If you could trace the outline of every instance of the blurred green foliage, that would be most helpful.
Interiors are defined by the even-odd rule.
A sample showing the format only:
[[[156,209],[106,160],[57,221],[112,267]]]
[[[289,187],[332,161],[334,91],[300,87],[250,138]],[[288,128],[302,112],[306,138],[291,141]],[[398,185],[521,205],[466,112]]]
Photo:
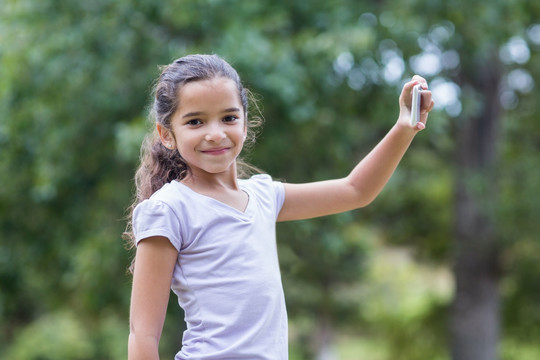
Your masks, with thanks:
[[[397,99],[402,82],[420,70],[435,88],[455,90],[439,92],[439,106],[430,116],[429,129],[418,136],[392,180],[376,202],[366,209],[320,219],[278,225],[281,264],[291,323],[291,359],[312,359],[326,341],[318,329],[329,329],[342,357],[354,359],[371,347],[379,359],[447,359],[446,338],[450,284],[444,279],[441,292],[431,273],[448,266],[452,251],[455,136],[463,122],[482,106],[483,97],[462,76],[500,55],[504,73],[500,105],[504,110],[497,177],[501,192],[493,200],[504,269],[502,286],[504,326],[501,359],[537,358],[540,351],[535,345],[540,333],[539,240],[539,135],[537,119],[540,71],[540,4],[528,1],[399,1],[391,2],[342,0],[284,1],[195,0],[175,1],[126,0],[62,1],[2,0],[0,26],[0,359],[121,359],[126,357],[130,284],[126,269],[132,256],[121,240],[140,143],[149,126],[145,121],[153,81],[160,66],[188,53],[217,53],[235,65],[247,86],[259,95],[267,125],[249,160],[283,181],[302,182],[343,176],[390,129],[398,114]],[[172,357],[180,345],[182,315],[172,298],[161,345],[164,357]],[[384,256],[395,247],[408,246],[405,269]]]

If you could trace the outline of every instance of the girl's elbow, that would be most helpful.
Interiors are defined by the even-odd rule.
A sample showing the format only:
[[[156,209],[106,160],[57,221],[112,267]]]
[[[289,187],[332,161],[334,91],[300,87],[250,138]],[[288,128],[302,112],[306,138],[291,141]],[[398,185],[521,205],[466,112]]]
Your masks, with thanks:
[[[360,209],[361,208],[367,207],[369,205],[374,201],[378,194],[374,194],[360,187],[356,187],[352,186],[352,193],[350,199],[354,199],[354,208]]]
[[[364,208],[371,204],[374,201],[375,197],[370,197],[368,198],[364,196],[359,198],[356,204],[356,208],[359,209]]]

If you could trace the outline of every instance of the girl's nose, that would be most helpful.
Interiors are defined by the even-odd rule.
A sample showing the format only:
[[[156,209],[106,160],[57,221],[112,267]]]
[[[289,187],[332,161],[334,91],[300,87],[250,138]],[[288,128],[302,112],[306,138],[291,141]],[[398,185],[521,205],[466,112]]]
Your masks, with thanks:
[[[207,128],[207,132],[205,136],[205,140],[207,141],[218,142],[225,138],[225,134],[224,130],[221,125],[222,124],[210,124]]]

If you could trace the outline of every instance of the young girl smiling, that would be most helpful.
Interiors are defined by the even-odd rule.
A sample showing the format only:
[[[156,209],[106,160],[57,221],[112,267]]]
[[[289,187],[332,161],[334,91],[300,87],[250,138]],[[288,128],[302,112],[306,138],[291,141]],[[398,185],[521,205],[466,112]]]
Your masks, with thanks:
[[[368,205],[380,192],[391,176],[417,132],[424,129],[428,114],[434,105],[425,80],[417,76],[404,85],[399,100],[400,113],[396,124],[375,148],[343,178],[303,184],[292,184],[275,181],[267,174],[248,175],[250,167],[238,159],[246,141],[253,142],[253,121],[248,118],[248,92],[243,86],[237,73],[227,62],[215,55],[191,55],[179,59],[165,67],[156,84],[152,115],[156,129],[143,145],[141,164],[136,176],[137,195],[128,232],[137,248],[134,262],[129,344],[129,359],[158,359],[158,345],[165,317],[170,289],[178,296],[179,305],[183,308],[187,327],[176,359],[288,359],[287,317],[277,254],[275,227],[276,222],[311,218],[347,211]],[[420,123],[411,126],[411,91],[417,83],[423,87]]]

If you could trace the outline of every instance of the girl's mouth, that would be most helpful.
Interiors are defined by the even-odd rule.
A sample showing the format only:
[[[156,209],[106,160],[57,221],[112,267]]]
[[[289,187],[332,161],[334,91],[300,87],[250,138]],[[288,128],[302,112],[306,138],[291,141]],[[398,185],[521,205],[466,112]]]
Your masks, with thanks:
[[[220,155],[228,151],[230,149],[226,147],[220,147],[222,148],[217,148],[205,150],[201,150],[202,153],[212,155]]]

